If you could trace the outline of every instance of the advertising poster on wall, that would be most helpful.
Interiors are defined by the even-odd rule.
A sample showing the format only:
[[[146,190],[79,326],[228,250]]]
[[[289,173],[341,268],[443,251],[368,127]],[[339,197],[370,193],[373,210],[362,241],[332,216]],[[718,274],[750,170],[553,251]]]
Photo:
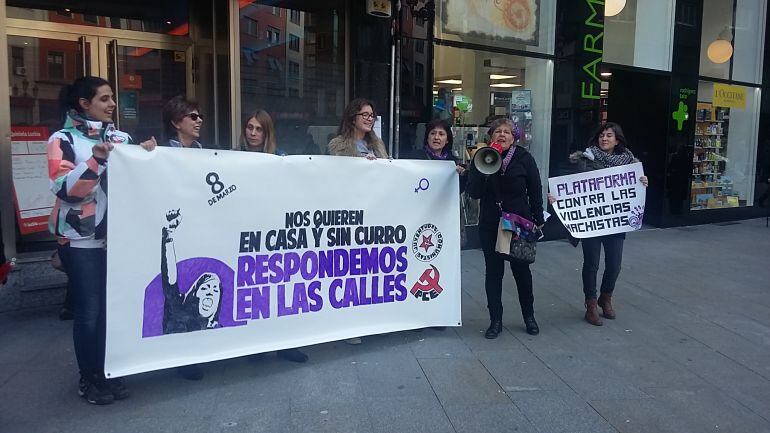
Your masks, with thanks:
[[[439,35],[443,32],[480,40],[515,42],[527,45],[538,45],[539,17],[540,0],[447,0],[442,3]]]
[[[55,203],[55,196],[50,192],[47,159],[47,140],[49,135],[47,127],[11,126],[12,174],[15,206],[20,233],[24,235],[47,231],[48,218]]]

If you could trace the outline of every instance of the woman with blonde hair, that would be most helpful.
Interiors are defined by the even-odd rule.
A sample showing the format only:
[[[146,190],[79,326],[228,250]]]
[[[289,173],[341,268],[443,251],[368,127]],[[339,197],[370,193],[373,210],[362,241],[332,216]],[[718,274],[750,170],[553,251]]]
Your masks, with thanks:
[[[243,130],[241,136],[241,150],[245,151],[260,152],[281,155],[285,153],[277,149],[275,128],[272,120],[270,116],[265,110],[260,109],[247,116],[243,123]]]

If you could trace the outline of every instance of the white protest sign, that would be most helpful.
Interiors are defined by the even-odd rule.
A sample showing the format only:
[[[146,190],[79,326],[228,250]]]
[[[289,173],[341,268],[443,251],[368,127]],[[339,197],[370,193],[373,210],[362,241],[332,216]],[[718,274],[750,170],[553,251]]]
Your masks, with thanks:
[[[109,161],[107,321],[106,374],[110,377],[355,337],[432,326],[460,326],[461,320],[459,213],[459,190],[454,164],[446,161],[408,161],[322,156],[279,156],[246,152],[161,148],[148,152],[136,146],[116,146]]]
[[[626,165],[576,174],[549,178],[549,191],[557,200],[553,205],[556,214],[574,238],[586,238],[638,230],[642,225],[645,207],[646,189],[639,180],[644,175],[641,162]]]

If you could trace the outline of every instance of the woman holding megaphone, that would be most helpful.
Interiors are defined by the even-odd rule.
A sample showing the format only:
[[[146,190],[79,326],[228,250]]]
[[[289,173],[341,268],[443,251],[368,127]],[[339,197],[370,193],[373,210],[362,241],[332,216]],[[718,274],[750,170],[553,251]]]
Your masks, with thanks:
[[[544,225],[542,190],[538,167],[532,155],[525,149],[515,144],[522,138],[521,130],[507,118],[494,120],[488,131],[492,150],[480,149],[475,156],[470,169],[466,191],[472,198],[480,199],[479,234],[486,266],[485,286],[491,323],[485,334],[486,339],[495,339],[502,331],[502,316],[503,310],[501,297],[505,258],[496,251],[496,245],[500,218],[503,212],[510,213],[534,223],[538,229]],[[510,267],[516,283],[521,310],[528,335],[536,335],[540,332],[534,317],[534,302],[532,280],[529,264],[517,261],[510,261]]]

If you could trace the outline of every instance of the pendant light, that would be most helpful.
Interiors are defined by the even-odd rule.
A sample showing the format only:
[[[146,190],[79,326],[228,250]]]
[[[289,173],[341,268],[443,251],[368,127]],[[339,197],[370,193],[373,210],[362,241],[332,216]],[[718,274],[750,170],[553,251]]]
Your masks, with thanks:
[[[609,17],[618,15],[622,11],[626,5],[626,0],[605,0],[605,17]]]
[[[711,62],[718,64],[722,64],[730,60],[733,54],[733,47],[731,43],[732,37],[731,31],[729,27],[726,27],[713,42],[707,48],[707,56]]]

